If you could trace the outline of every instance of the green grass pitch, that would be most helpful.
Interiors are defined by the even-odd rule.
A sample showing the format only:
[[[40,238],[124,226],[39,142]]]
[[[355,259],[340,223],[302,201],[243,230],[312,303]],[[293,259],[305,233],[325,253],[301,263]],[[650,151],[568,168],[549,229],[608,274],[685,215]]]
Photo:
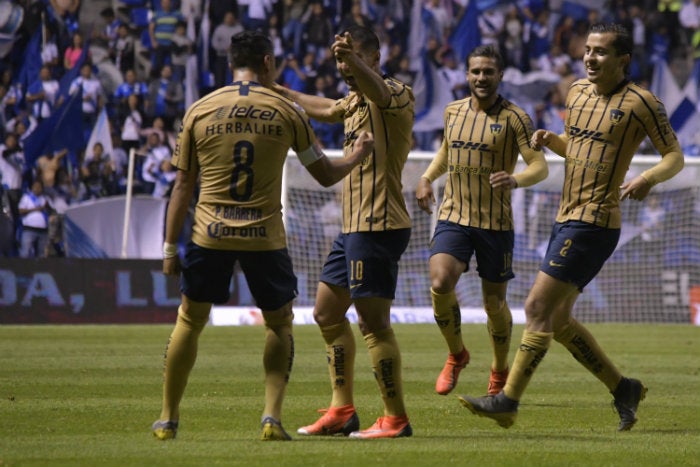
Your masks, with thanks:
[[[606,389],[555,342],[536,373],[521,404],[517,423],[506,431],[490,420],[476,417],[460,406],[454,394],[441,397],[434,392],[434,382],[447,354],[437,327],[430,325],[395,325],[402,351],[406,401],[414,431],[413,438],[365,441],[342,438],[306,438],[295,435],[292,442],[265,443],[258,440],[263,395],[261,357],[263,331],[261,327],[208,327],[201,338],[199,358],[183,401],[178,439],[162,443],[151,436],[150,425],[160,414],[162,355],[171,325],[37,326],[0,326],[0,467],[19,466],[121,467],[138,466],[305,466],[383,466],[635,466],[700,466],[700,328],[687,325],[594,324],[589,327],[624,374],[641,379],[650,390],[638,413],[639,421],[631,432],[616,433],[618,419]],[[316,326],[295,327],[296,358],[284,408],[283,426],[294,435],[297,427],[312,422],[331,399],[322,340]],[[485,394],[491,352],[484,325],[463,325],[463,332],[473,360],[463,372],[455,394]],[[363,429],[381,414],[381,404],[364,345],[358,333],[355,400]],[[519,342],[522,326],[515,326],[512,348]]]

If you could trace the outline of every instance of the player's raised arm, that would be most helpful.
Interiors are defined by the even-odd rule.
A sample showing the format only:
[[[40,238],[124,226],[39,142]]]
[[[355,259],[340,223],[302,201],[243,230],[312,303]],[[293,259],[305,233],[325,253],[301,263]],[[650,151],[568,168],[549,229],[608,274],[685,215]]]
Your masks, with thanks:
[[[379,65],[380,51],[364,47],[360,44],[355,45],[349,32],[345,32],[342,36],[336,35],[331,49],[336,59],[338,69],[346,82],[356,85],[357,91],[376,104],[381,108],[386,108],[391,100],[391,92],[380,71]]]
[[[320,121],[332,123],[341,122],[343,119],[343,109],[336,105],[335,100],[329,98],[307,94],[287,88],[276,83],[270,88],[279,94],[301,106],[310,117]]]

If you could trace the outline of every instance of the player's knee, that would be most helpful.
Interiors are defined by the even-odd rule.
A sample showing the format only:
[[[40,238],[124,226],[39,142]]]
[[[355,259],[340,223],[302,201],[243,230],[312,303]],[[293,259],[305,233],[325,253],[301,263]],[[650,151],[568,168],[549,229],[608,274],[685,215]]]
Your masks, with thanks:
[[[431,271],[430,279],[431,281],[431,289],[434,293],[439,294],[446,294],[454,290],[455,284],[454,280],[447,271],[443,269],[440,269],[435,271]]]
[[[525,310],[526,319],[530,322],[546,321],[548,319],[547,312],[546,304],[545,300],[539,298],[531,294],[526,300],[524,308]]]
[[[506,299],[497,295],[486,295],[483,300],[484,308],[487,314],[498,313],[502,311],[506,308]]]
[[[273,329],[284,327],[291,327],[293,322],[294,315],[293,315],[291,301],[277,309],[272,311],[263,311],[263,317],[266,327]]]
[[[178,310],[178,317],[193,329],[202,330],[208,321],[211,308],[211,304],[200,302],[194,302],[190,300],[184,300]]]

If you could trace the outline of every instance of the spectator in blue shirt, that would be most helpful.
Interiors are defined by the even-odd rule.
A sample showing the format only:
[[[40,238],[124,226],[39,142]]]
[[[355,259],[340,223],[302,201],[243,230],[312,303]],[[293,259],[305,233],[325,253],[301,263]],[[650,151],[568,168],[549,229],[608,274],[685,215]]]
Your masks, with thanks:
[[[180,22],[187,22],[179,11],[173,9],[171,0],[161,0],[161,9],[155,12],[149,25],[149,33],[151,42],[152,54],[152,65],[154,69],[160,70],[164,64],[170,64],[172,44],[172,37],[175,31],[176,25]]]

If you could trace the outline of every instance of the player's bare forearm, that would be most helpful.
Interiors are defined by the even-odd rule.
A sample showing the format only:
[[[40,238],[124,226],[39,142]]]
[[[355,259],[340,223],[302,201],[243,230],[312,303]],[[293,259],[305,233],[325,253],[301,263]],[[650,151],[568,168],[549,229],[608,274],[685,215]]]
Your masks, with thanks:
[[[432,214],[432,206],[435,205],[435,199],[431,181],[425,177],[421,177],[418,182],[416,190],[416,198],[418,206],[424,211],[429,214]]]
[[[277,84],[275,84],[272,89],[279,94],[299,104],[310,117],[320,121],[328,122],[332,123],[342,121],[342,116],[338,116],[337,112],[335,112],[335,100],[319,96],[311,95],[296,91]]]
[[[363,161],[366,157],[370,155],[374,148],[374,139],[372,134],[361,130],[353,145],[353,150],[349,157],[334,159],[330,159],[325,156],[307,167],[307,169],[314,178],[324,187],[328,187],[343,179],[352,169]]]
[[[173,244],[177,242],[183,226],[195,188],[197,178],[196,177],[195,171],[186,171],[178,170],[172,191],[166,217],[165,242]]]

